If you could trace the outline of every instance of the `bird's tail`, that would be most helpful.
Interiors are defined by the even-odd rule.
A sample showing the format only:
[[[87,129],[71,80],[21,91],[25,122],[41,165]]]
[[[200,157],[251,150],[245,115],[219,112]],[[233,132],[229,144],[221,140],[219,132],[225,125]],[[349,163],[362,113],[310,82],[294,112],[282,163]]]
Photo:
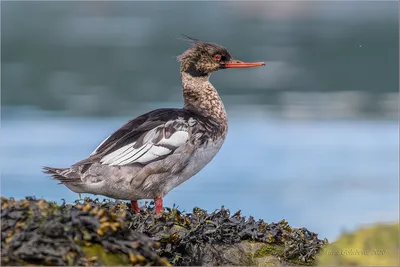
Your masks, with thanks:
[[[53,179],[60,181],[62,183],[77,183],[81,182],[79,175],[74,171],[70,168],[56,168],[48,167],[44,166],[42,170],[44,174],[49,174],[51,175]]]

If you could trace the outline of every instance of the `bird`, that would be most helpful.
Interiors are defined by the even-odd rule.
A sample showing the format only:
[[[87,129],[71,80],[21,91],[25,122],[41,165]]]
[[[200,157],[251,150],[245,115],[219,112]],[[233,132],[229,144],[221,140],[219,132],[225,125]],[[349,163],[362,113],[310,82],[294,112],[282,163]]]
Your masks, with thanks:
[[[217,91],[209,80],[211,74],[218,70],[234,68],[245,68],[265,66],[265,62],[245,62],[234,59],[229,51],[221,45],[184,36],[190,47],[177,57],[180,67],[180,74],[184,104],[182,108],[162,108],[151,111],[128,121],[98,145],[94,151],[86,158],[66,168],[43,167],[42,171],[76,193],[86,193],[105,196],[111,198],[130,201],[131,209],[140,213],[138,200],[147,199],[154,199],[156,214],[164,213],[163,200],[167,193],[196,174],[211,161],[218,152],[223,144],[228,131],[228,119],[224,105]]]

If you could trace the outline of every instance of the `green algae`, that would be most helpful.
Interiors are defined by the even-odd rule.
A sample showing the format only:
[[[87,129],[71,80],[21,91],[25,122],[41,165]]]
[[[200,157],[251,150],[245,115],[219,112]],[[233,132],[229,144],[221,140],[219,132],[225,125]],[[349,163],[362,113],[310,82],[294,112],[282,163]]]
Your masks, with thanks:
[[[83,251],[85,255],[87,258],[91,258],[96,257],[96,261],[101,265],[110,266],[125,266],[130,265],[130,261],[128,256],[122,253],[109,253],[105,251],[104,247],[103,247],[99,245],[95,245],[93,246],[87,247],[83,247]]]
[[[257,258],[273,255],[274,256],[284,257],[284,247],[276,245],[272,245],[266,244],[268,245],[264,245],[260,248],[254,253],[254,257]]]
[[[258,266],[281,266],[281,259],[285,258],[284,257],[284,249],[282,246],[266,244],[267,245],[262,245],[260,248],[255,251],[254,256],[255,262],[256,262]]]
[[[315,265],[315,261],[312,261],[306,262],[296,259],[292,259],[285,257],[285,247],[281,245],[277,245],[265,244],[267,245],[262,245],[254,254],[254,258],[264,258],[263,264],[264,262],[266,267],[267,266],[276,266],[276,262],[275,258],[268,258],[268,256],[274,256],[278,259],[281,259],[293,264],[296,265],[312,266]],[[268,261],[272,259],[273,259],[271,263]]]

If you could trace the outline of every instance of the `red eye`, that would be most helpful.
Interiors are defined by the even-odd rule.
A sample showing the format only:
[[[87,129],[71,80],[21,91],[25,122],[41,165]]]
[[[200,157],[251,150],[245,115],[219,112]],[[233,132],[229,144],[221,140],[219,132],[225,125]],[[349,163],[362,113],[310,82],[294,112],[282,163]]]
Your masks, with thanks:
[[[221,55],[218,54],[214,56],[214,59],[217,61],[221,60]]]

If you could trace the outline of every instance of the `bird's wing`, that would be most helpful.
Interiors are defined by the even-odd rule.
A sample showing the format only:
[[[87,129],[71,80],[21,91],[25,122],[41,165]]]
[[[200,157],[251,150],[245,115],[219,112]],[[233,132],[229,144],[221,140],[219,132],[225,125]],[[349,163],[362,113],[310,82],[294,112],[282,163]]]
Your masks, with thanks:
[[[184,111],[177,109],[160,109],[145,114],[128,122],[110,136],[98,146],[92,154],[90,158],[96,158],[100,163],[111,166],[120,165],[124,165],[136,163],[145,164],[162,159],[173,153],[177,148],[185,144],[189,139],[189,129],[190,119]]]

